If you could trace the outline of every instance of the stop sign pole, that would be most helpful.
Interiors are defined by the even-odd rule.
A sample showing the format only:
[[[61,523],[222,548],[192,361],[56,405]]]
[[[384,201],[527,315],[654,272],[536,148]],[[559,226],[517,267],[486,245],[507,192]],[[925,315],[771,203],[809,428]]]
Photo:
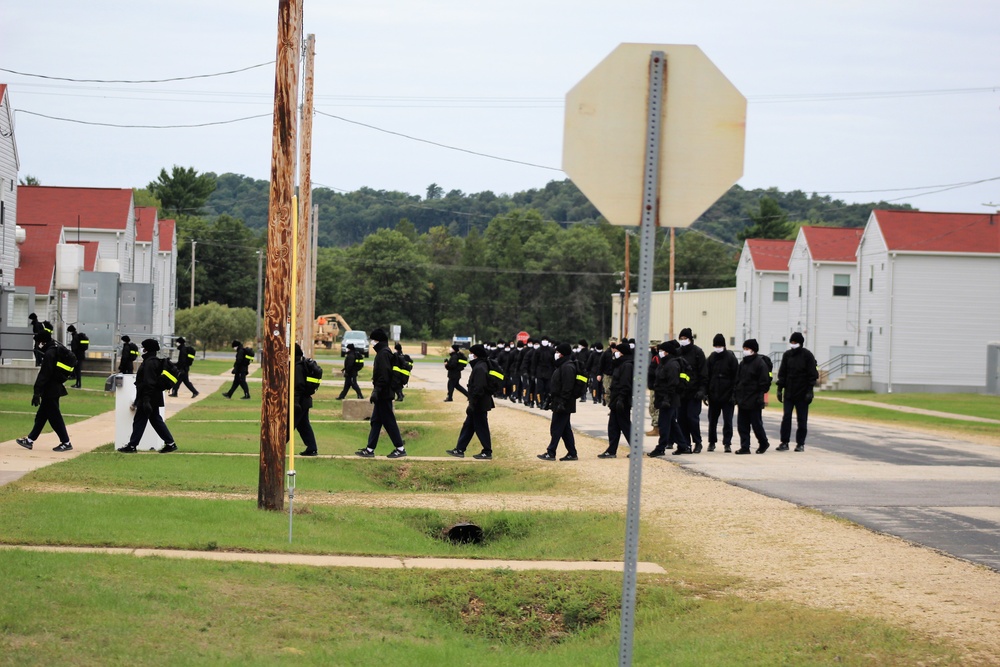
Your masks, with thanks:
[[[649,60],[649,79],[643,187],[640,232],[640,253],[637,324],[633,384],[633,416],[629,441],[630,445],[629,474],[621,616],[619,664],[623,666],[631,665],[636,601],[636,580],[639,539],[640,503],[642,475],[645,402],[647,394],[646,379],[650,363],[649,344],[650,316],[656,227],[658,222],[660,169],[660,149],[667,68],[666,57],[664,51],[652,51]]]

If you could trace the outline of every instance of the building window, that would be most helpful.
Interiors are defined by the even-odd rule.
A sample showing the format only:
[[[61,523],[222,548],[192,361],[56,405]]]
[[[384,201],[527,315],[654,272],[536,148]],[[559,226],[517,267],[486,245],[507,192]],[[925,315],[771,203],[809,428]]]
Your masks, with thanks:
[[[773,301],[778,302],[788,302],[788,282],[775,282],[773,292]]]
[[[870,269],[869,288],[869,292],[873,292],[873,282],[874,270],[874,266],[871,266]]]
[[[833,277],[833,296],[850,296],[850,274],[835,274]]]

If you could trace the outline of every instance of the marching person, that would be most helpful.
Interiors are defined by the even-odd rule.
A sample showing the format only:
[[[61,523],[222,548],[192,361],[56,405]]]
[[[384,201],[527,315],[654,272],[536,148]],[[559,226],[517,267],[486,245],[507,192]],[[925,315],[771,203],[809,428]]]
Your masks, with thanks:
[[[364,397],[357,380],[359,370],[363,364],[362,360],[363,356],[361,352],[355,348],[354,343],[348,343],[347,347],[347,351],[341,372],[344,376],[345,380],[345,384],[340,394],[335,400],[344,400],[349,391],[353,389],[358,399],[363,399]]]
[[[82,370],[85,353],[89,346],[89,340],[86,334],[78,332],[74,325],[67,326],[67,332],[71,334],[71,342],[69,347],[78,360],[74,371],[75,384],[71,386],[74,388],[81,388]]]
[[[192,392],[192,398],[196,398],[199,394],[189,379],[189,370],[195,358],[196,351],[193,347],[186,345],[184,337],[178,337],[176,344],[178,355],[177,365],[180,372],[176,384],[170,394],[171,397],[177,397],[179,388],[182,384]]]
[[[449,356],[449,359],[445,361],[445,366],[448,378],[446,402],[453,402],[453,394],[455,390],[468,397],[468,392],[460,383],[462,373],[468,361],[464,354],[460,350],[460,346],[456,343],[451,346],[452,350]]]
[[[613,362],[612,378],[608,398],[609,415],[608,426],[608,448],[597,457],[603,459],[616,458],[620,438],[623,434],[627,442],[630,446],[631,428],[631,416],[634,364],[631,349],[627,346],[616,346],[612,344]]]
[[[44,330],[33,337],[36,347],[42,351],[42,362],[35,380],[31,405],[37,408],[33,427],[26,437],[16,439],[17,444],[31,451],[34,442],[40,435],[46,423],[49,423],[60,442],[53,450],[59,452],[73,450],[59,403],[60,398],[68,394],[64,385],[65,381],[72,370],[62,365],[63,373],[59,369],[60,362],[57,357],[58,342],[54,341],[49,331]]]
[[[521,375],[522,397],[522,404],[530,408],[535,407],[534,399],[535,383],[533,371],[535,362],[534,359],[538,345],[537,341],[533,338],[529,338],[522,354],[519,371]]]
[[[536,348],[534,359],[534,370],[537,407],[546,410],[550,409],[551,382],[555,368],[554,359],[554,349],[548,336],[543,335],[540,342],[540,346]],[[564,358],[569,357],[568,353]]]
[[[567,448],[567,454],[558,460],[563,461],[577,461],[578,457],[571,422],[571,416],[576,410],[576,368],[570,357],[572,351],[568,343],[562,343],[556,347],[552,357],[554,368],[550,380],[547,384],[547,395],[553,415],[550,426],[550,442],[545,453],[538,455],[537,458],[547,461],[555,461],[558,444],[561,438]]]
[[[309,411],[313,404],[312,396],[307,387],[307,373],[304,355],[301,346],[296,342],[295,347],[295,367],[293,397],[294,397],[293,409],[294,429],[297,430],[306,448],[299,456],[310,457],[318,455],[317,445],[315,435],[309,419]]]
[[[722,436],[725,453],[731,453],[733,431],[734,391],[739,364],[734,353],[726,348],[725,338],[721,333],[714,336],[713,349],[706,362],[708,381],[707,399],[709,427],[708,438],[708,452],[715,451],[718,440],[718,422],[721,415],[723,421]]]
[[[756,339],[747,339],[743,344],[743,357],[739,365],[734,395],[738,409],[737,428],[740,439],[740,449],[734,453],[746,455],[751,453],[750,444],[750,434],[752,429],[758,443],[756,453],[763,454],[770,447],[762,420],[762,413],[764,406],[764,395],[770,387],[770,373],[767,366],[758,353],[759,347]]]
[[[678,423],[685,438],[693,444],[693,453],[697,454],[702,452],[702,438],[700,428],[700,416],[702,408],[702,403],[706,397],[707,387],[706,360],[703,350],[694,343],[694,336],[691,328],[683,328],[679,334],[678,341],[680,348],[679,353],[688,363],[692,370],[690,380],[687,384],[687,388],[682,392],[678,415]]]
[[[158,359],[159,345],[156,340],[151,338],[142,341],[142,361],[136,375],[136,397],[131,407],[134,408],[133,429],[128,443],[117,451],[121,453],[135,453],[148,423],[164,443],[158,453],[169,453],[178,450],[174,440],[160,413],[160,408],[164,406],[163,391],[160,387],[159,381],[163,368],[162,361]]]
[[[598,341],[593,344],[591,351],[590,363],[588,369],[588,375],[590,379],[590,393],[594,404],[604,403],[604,395],[601,371],[602,359],[604,355],[604,351],[602,342]]]
[[[412,358],[408,355],[404,353],[401,344],[397,342],[394,347],[395,354],[398,358],[412,365]],[[400,388],[395,391],[394,399],[397,401],[403,401],[405,397],[401,386]]]
[[[652,458],[665,456],[667,450],[676,445],[675,455],[691,454],[690,441],[685,439],[678,423],[678,412],[680,404],[681,380],[681,364],[679,360],[679,344],[677,340],[662,341],[657,347],[657,360],[653,390],[654,394],[653,401],[659,408],[657,427],[658,433],[658,445],[647,455]]]
[[[813,388],[819,376],[816,360],[811,351],[803,347],[804,338],[801,332],[795,332],[789,337],[790,349],[782,355],[777,382],[777,400],[783,403],[783,414],[780,430],[780,443],[776,451],[788,451],[791,433],[792,412],[794,408],[797,424],[795,438],[796,446],[794,451],[803,452],[806,437],[809,406],[814,396]]]
[[[121,338],[122,344],[122,349],[118,368],[118,372],[124,374],[134,374],[134,362],[139,356],[139,349],[137,345],[131,342],[130,336],[124,334]]]
[[[492,447],[490,430],[488,420],[488,412],[496,406],[488,388],[487,374],[490,369],[485,346],[478,344],[471,347],[469,357],[472,368],[468,385],[468,405],[464,422],[455,447],[445,452],[452,457],[463,458],[474,433],[482,445],[482,451],[472,457],[481,460],[490,460],[492,456]]]
[[[46,330],[44,326],[35,313],[29,313],[29,323],[32,328],[33,336],[36,336]],[[42,364],[44,354],[37,344],[33,346],[33,354],[36,366],[41,366]]]
[[[407,456],[405,445],[400,433],[393,410],[394,395],[391,386],[393,355],[388,346],[388,334],[379,327],[370,336],[374,344],[375,358],[373,364],[373,388],[369,399],[374,405],[370,421],[370,430],[366,447],[356,451],[356,455],[365,458],[374,458],[376,448],[383,426],[395,448],[389,453],[387,458],[395,459]]]
[[[233,340],[231,346],[235,352],[234,366],[231,372],[234,376],[233,382],[229,391],[222,394],[230,400],[238,387],[243,390],[242,400],[247,400],[251,398],[246,380],[248,373],[250,363],[253,359],[252,352],[243,346],[242,342],[237,340]]]

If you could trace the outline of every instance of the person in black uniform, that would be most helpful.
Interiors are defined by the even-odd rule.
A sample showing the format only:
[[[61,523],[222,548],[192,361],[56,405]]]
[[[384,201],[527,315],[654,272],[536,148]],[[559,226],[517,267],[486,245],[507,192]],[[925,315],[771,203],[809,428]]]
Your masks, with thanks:
[[[468,398],[469,404],[466,411],[466,416],[455,447],[445,452],[450,455],[462,459],[474,433],[480,441],[483,450],[472,458],[489,461],[492,457],[492,445],[487,413],[495,407],[494,401],[487,388],[487,376],[489,365],[485,346],[476,344],[470,350],[470,363],[472,367],[468,384]]]
[[[163,441],[160,453],[169,453],[178,450],[174,440],[160,413],[160,408],[164,406],[163,390],[159,388],[159,378],[163,371],[162,361],[156,356],[160,349],[158,342],[153,339],[142,340],[142,361],[136,375],[136,398],[131,407],[135,410],[133,421],[133,429],[128,443],[117,451],[121,453],[135,453],[148,423]]]
[[[295,368],[293,398],[294,397],[293,409],[294,429],[297,430],[306,448],[299,456],[311,457],[318,455],[316,439],[309,418],[309,412],[313,404],[312,396],[307,389],[307,373],[303,351],[297,342],[295,348]]]
[[[394,347],[395,356],[412,365],[412,358],[408,355],[404,353],[401,344],[397,342]],[[394,399],[400,402],[404,400],[405,396],[401,387],[395,391]]]
[[[750,434],[752,430],[758,442],[756,453],[763,454],[770,447],[762,420],[762,413],[764,406],[764,395],[768,390],[771,382],[770,373],[767,366],[758,353],[759,349],[756,339],[747,339],[743,344],[743,357],[739,365],[734,395],[738,409],[737,428],[740,439],[740,448],[735,454],[750,454]]]
[[[789,337],[790,349],[782,355],[777,382],[777,400],[783,403],[784,410],[780,430],[780,443],[776,451],[788,451],[790,442],[792,413],[794,408],[797,424],[795,436],[796,452],[803,452],[807,431],[808,410],[814,396],[813,388],[819,376],[816,360],[811,351],[803,347],[804,338],[801,332],[795,332]]]
[[[525,346],[523,341],[518,340],[510,356],[511,363],[508,369],[507,376],[511,383],[511,390],[510,400],[515,403],[519,402],[523,402],[523,385],[520,367],[525,354]]]
[[[460,383],[461,376],[464,369],[468,364],[468,360],[463,353],[461,353],[458,343],[451,345],[452,349],[449,359],[445,361],[445,367],[448,375],[447,396],[444,402],[449,402],[453,401],[453,393],[456,389],[460,393],[468,397],[468,392]]]
[[[657,361],[653,385],[653,402],[658,408],[657,426],[658,436],[657,446],[647,455],[651,457],[660,457],[665,455],[667,450],[676,445],[675,454],[691,454],[689,442],[684,436],[678,424],[678,415],[680,403],[681,383],[681,364],[679,360],[679,343],[675,340],[668,340],[657,344]]]
[[[33,427],[26,437],[16,439],[17,444],[30,450],[47,422],[61,442],[53,450],[60,452],[73,450],[60,408],[59,399],[68,394],[64,385],[66,376],[58,371],[57,348],[59,344],[53,340],[50,332],[44,330],[33,337],[36,347],[42,351],[42,362],[34,384],[31,405],[37,408]]]
[[[241,341],[233,340],[231,345],[235,352],[234,366],[232,370],[234,377],[232,385],[228,392],[223,393],[224,397],[231,399],[237,388],[242,388],[244,396],[240,397],[244,400],[251,399],[246,379],[249,369],[249,365],[253,359],[252,352],[243,346]]]
[[[33,337],[45,331],[45,327],[38,319],[36,313],[29,313],[29,323],[32,328]],[[44,355],[40,347],[36,344],[33,348],[33,353],[36,366],[41,366]]]
[[[553,354],[554,369],[548,384],[549,390],[547,394],[553,415],[550,426],[550,442],[545,453],[538,455],[539,460],[555,461],[557,448],[560,440],[564,442],[568,453],[558,460],[563,461],[577,461],[578,457],[571,422],[571,416],[576,410],[576,368],[570,357],[573,351],[568,344],[564,343],[557,346]]]
[[[178,337],[176,341],[176,345],[178,352],[178,357],[177,364],[179,373],[176,384],[170,394],[171,397],[177,397],[179,388],[182,384],[188,388],[192,393],[192,398],[198,397],[199,393],[192,384],[189,379],[189,372],[197,351],[192,347],[187,345],[184,337]]]
[[[691,367],[692,372],[686,390],[682,392],[678,415],[678,423],[686,439],[692,443],[693,447],[692,453],[702,453],[702,437],[700,429],[700,416],[702,409],[702,403],[707,395],[707,372],[705,355],[702,349],[693,342],[694,338],[691,328],[683,328],[679,334],[678,341],[680,348],[679,353],[688,363]]]
[[[555,349],[550,339],[546,336],[542,336],[540,346],[536,351],[535,358],[536,395],[539,406],[545,410],[551,409],[550,395],[551,391],[551,382],[555,366],[554,361]],[[570,356],[566,353],[564,359]]]
[[[122,344],[122,349],[118,368],[118,372],[124,374],[134,374],[134,361],[139,358],[139,349],[137,345],[131,342],[130,336],[124,334],[121,338]]]
[[[731,453],[733,430],[734,399],[733,395],[738,369],[738,362],[733,352],[726,349],[725,338],[721,333],[714,336],[713,343],[714,348],[706,362],[708,381],[707,397],[709,426],[708,437],[708,452],[715,451],[718,440],[718,422],[721,415],[723,422],[722,436],[725,453]]]
[[[87,340],[87,336],[77,331],[74,325],[67,326],[67,332],[71,334],[71,339],[70,348],[78,360],[73,375],[76,383],[71,386],[74,388],[81,388],[82,370],[85,354],[89,346],[83,342]]]
[[[521,375],[522,391],[522,403],[530,408],[535,406],[534,400],[535,384],[534,375],[535,355],[537,351],[538,343],[534,338],[529,338],[524,350],[519,367],[519,371]]]
[[[364,398],[357,379],[359,370],[363,365],[363,356],[361,352],[355,348],[353,343],[347,345],[347,352],[343,364],[342,373],[345,379],[345,385],[336,400],[343,400],[352,388],[359,400]]]
[[[391,386],[393,355],[388,345],[388,336],[383,329],[379,328],[371,333],[371,339],[374,343],[375,358],[373,364],[373,389],[369,399],[374,406],[370,422],[370,429],[367,447],[356,451],[356,455],[365,458],[373,458],[382,428],[384,428],[395,448],[387,457],[393,459],[406,457],[405,445],[400,433],[393,410],[393,400],[394,396]]]
[[[577,346],[574,352],[573,359],[579,374],[588,378],[588,388],[589,386],[589,371],[591,356],[592,352],[586,340],[582,339],[578,341]],[[586,391],[579,401],[586,403],[588,399]]]
[[[625,345],[620,347],[612,345],[613,362],[612,379],[609,392],[608,403],[609,410],[608,433],[609,446],[605,451],[597,456],[603,459],[616,458],[620,437],[624,435],[626,442],[630,444],[631,430],[631,418],[633,383],[634,367],[634,360],[629,347]]]

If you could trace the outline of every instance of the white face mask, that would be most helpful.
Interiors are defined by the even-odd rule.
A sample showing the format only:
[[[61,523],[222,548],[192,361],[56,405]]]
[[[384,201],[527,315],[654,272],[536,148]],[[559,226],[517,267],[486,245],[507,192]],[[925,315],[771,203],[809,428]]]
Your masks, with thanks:
[[[540,345],[536,343],[533,347],[534,347],[536,350],[540,348]]]
[[[714,350],[717,353],[721,353],[726,349],[723,347],[715,347]]]
[[[634,350],[635,348],[635,344],[630,342],[629,345],[630,349]]]
[[[469,359],[471,362],[477,358],[475,354],[471,354],[470,352]]]
[[[546,340],[542,340],[542,345],[548,347],[550,344],[550,342]]]
[[[554,359],[557,360],[561,359],[563,355],[561,353],[557,352],[554,355]]]
[[[623,356],[621,352],[617,351],[615,351],[614,354],[614,358],[617,359],[621,358]]]
[[[691,344],[691,340],[684,338],[683,338],[678,341],[681,347],[687,346]]]
[[[743,351],[745,356],[753,356],[754,354],[755,353],[751,350],[744,348],[744,350]]]
[[[789,347],[794,350],[794,349],[798,349],[800,346],[799,344],[795,343],[791,343]]]
[[[667,354],[665,350],[659,350],[658,353],[658,355],[661,359],[666,357]]]

